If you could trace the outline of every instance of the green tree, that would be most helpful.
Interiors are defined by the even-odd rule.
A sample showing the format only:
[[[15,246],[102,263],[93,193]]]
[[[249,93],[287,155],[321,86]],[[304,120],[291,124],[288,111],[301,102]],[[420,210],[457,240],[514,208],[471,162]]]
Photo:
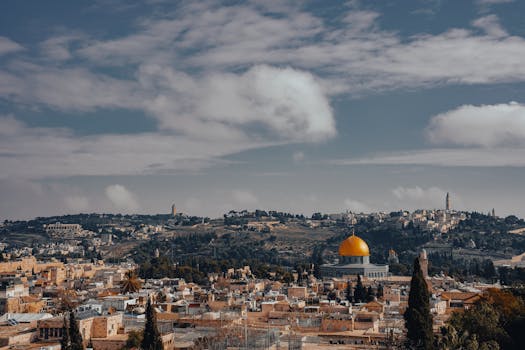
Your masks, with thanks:
[[[319,247],[315,247],[312,253],[311,261],[314,267],[313,269],[313,273],[316,278],[322,278],[320,270],[321,265],[324,263],[322,255],[324,250],[324,246],[317,246]]]
[[[128,338],[124,347],[123,350],[134,349],[138,348],[141,344],[143,338],[142,333],[141,331],[135,331],[133,330],[128,333]]]
[[[121,282],[121,290],[123,294],[132,293],[139,291],[141,287],[141,282],[136,273],[135,270],[130,270],[125,273],[125,275],[126,279]]]
[[[384,288],[382,284],[379,284],[377,288],[377,296],[378,298],[382,298],[384,294]]]
[[[353,299],[352,286],[352,284],[349,279],[347,282],[346,291],[346,297],[348,301],[348,302],[352,303]]]
[[[408,307],[404,313],[405,325],[407,329],[407,338],[408,346],[418,349],[430,350],[434,348],[434,340],[432,327],[433,321],[430,312],[429,297],[430,297],[427,285],[422,272],[418,257],[414,262],[408,302]]]
[[[66,350],[71,350],[71,343],[69,334],[69,330],[66,317],[64,316],[63,320],[62,335],[61,342],[60,340],[61,349]]]
[[[143,338],[141,344],[141,348],[144,350],[163,350],[162,341],[157,327],[155,311],[154,310],[150,300],[148,299],[146,310],[146,322],[143,334]]]
[[[69,335],[71,343],[71,345],[70,349],[73,350],[82,350],[84,349],[82,336],[78,327],[78,324],[76,320],[75,314],[72,310],[69,313]]]
[[[467,340],[475,336],[477,341],[481,343],[491,342],[501,342],[507,338],[506,332],[501,328],[499,323],[500,317],[499,313],[495,310],[493,306],[486,302],[480,302],[473,307],[461,313],[454,313],[450,319],[449,324],[460,332],[468,336]]]
[[[366,290],[362,282],[361,277],[362,276],[358,275],[356,286],[354,292],[354,301],[357,302],[362,302],[366,301]]]
[[[487,278],[488,279],[492,278],[496,275],[496,271],[493,263],[492,260],[488,259],[485,259],[483,263],[483,277]]]
[[[367,289],[366,294],[366,298],[367,302],[373,301],[376,296],[376,295],[371,285]]]

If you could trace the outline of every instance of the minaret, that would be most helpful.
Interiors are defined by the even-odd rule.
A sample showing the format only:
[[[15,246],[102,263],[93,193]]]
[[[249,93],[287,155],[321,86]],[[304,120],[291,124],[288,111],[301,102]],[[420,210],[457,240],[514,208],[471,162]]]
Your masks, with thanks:
[[[446,211],[450,211],[451,209],[451,201],[449,193],[447,191],[446,198]]]

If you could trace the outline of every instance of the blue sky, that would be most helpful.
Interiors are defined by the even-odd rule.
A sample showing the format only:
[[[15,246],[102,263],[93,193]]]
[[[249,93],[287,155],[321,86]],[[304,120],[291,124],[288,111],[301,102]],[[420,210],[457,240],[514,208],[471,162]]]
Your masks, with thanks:
[[[445,192],[451,192],[454,208],[487,212],[494,207],[497,214],[525,216],[525,100],[525,43],[524,2],[503,0],[445,1],[258,1],[194,2],[113,0],[109,1],[2,1],[0,7],[0,217],[9,219],[82,212],[167,213],[172,203],[187,214],[217,216],[232,209],[276,209],[308,214],[316,212],[366,211],[443,207]]]

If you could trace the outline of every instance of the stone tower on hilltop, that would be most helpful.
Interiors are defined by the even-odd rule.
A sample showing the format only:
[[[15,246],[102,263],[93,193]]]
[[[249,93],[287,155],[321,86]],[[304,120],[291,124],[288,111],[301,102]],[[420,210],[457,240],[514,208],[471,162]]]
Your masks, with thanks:
[[[446,198],[445,209],[448,211],[452,210],[451,209],[451,199],[449,194],[447,191]]]

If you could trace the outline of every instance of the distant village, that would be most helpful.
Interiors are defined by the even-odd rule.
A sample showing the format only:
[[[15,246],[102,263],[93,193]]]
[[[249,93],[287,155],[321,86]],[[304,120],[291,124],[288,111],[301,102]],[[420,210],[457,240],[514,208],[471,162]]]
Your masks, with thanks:
[[[473,257],[485,255],[474,239],[464,240],[456,247],[444,241],[444,237],[472,218],[473,214],[451,210],[448,197],[446,209],[364,214],[348,212],[331,215],[317,213],[310,217],[274,212],[229,212],[219,219],[190,217],[176,212],[174,205],[170,215],[148,216],[113,216],[94,214],[57,218],[40,218],[25,222],[4,221],[2,228],[0,278],[0,349],[60,349],[65,325],[65,314],[74,313],[85,348],[107,350],[137,348],[136,337],[145,328],[147,303],[153,306],[164,349],[339,349],[402,349],[406,334],[403,315],[407,307],[411,278],[410,274],[398,274],[391,268],[400,264],[400,254],[391,248],[385,254],[384,261],[373,261],[379,256],[358,230],[366,224],[386,229],[413,230],[430,239],[409,256],[417,258],[428,287],[434,331],[437,335],[454,312],[468,310],[490,291],[505,288],[496,270],[525,267],[525,256],[517,254],[520,250],[496,252],[492,260],[494,271],[485,278],[472,279],[458,278],[446,273],[430,273],[433,252],[471,252]],[[144,243],[212,231],[216,237],[251,232],[265,244],[278,242],[278,233],[291,227],[303,227],[315,237],[324,228],[337,227],[332,243],[317,251],[318,240],[294,247],[281,247],[277,254],[285,255],[287,250],[314,249],[320,260],[307,260],[302,269],[284,268],[291,277],[286,280],[276,278],[270,270],[266,276],[258,275],[250,264],[225,267],[222,271],[206,272],[204,284],[178,277],[160,276],[150,278],[140,278],[141,263],[136,256]],[[497,233],[499,220],[493,211],[482,218],[492,218],[496,222],[482,234],[521,238],[525,228],[523,221],[516,218],[506,224],[511,232]],[[186,252],[162,250],[163,246],[150,251],[144,259],[166,259]],[[216,254],[215,242],[220,238],[213,238],[205,246]],[[30,238],[24,244],[24,229]],[[173,270],[181,265],[173,260]]]

